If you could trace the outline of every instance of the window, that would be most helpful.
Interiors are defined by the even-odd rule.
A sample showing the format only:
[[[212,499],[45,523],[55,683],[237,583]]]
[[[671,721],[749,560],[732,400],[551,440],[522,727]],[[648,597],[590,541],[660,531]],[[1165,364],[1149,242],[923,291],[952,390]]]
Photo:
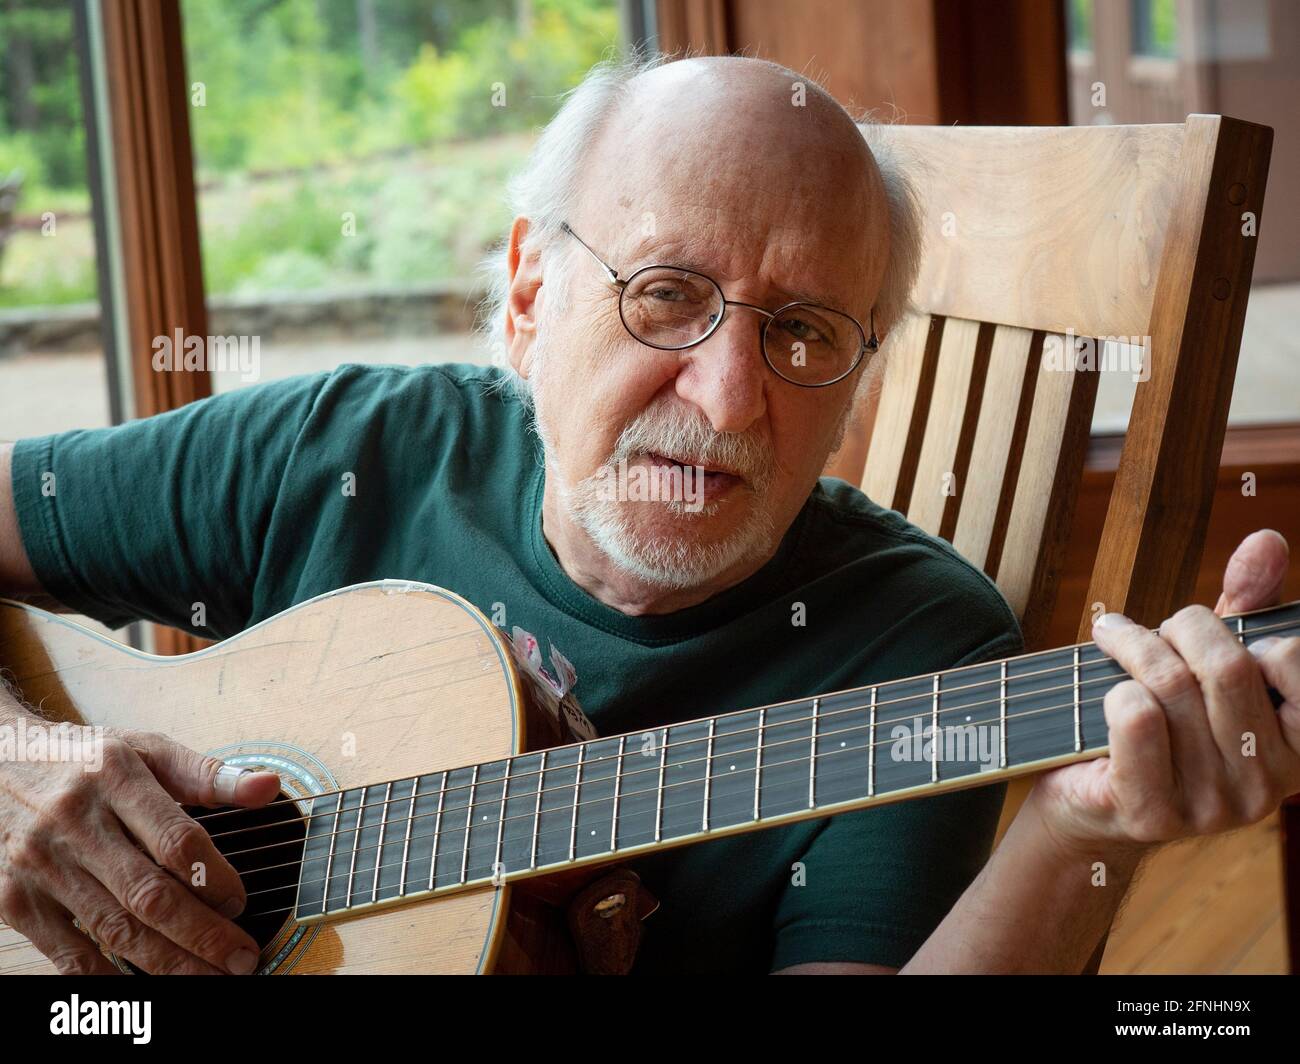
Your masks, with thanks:
[[[240,367],[215,372],[215,390],[327,368],[348,361],[408,363],[487,360],[468,336],[478,298],[478,264],[510,225],[503,198],[505,183],[567,91],[620,40],[620,9],[616,0],[280,0],[233,3],[228,0],[182,0],[206,291],[212,333],[256,340],[261,362],[255,375]]]
[[[1131,51],[1133,55],[1172,59],[1177,57],[1177,45],[1175,0],[1132,0],[1130,9],[1131,17]]]
[[[14,0],[0,7],[0,438],[8,439],[110,423],[110,397],[97,294],[96,229],[89,190],[86,127],[83,111],[78,29],[72,5],[41,0]]]

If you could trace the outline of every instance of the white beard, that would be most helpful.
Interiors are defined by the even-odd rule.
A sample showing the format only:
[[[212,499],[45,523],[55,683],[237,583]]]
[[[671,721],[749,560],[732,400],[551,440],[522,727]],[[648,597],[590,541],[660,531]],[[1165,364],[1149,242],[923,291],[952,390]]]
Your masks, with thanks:
[[[584,531],[600,551],[618,567],[651,587],[683,591],[706,584],[736,566],[769,553],[775,548],[774,520],[761,503],[772,478],[774,462],[769,445],[752,436],[715,433],[702,415],[665,405],[650,408],[623,431],[611,456],[600,470],[571,486],[562,482],[548,460],[548,471],[557,489],[557,500],[569,519]],[[752,513],[742,526],[720,541],[695,542],[697,524],[717,515],[720,504],[708,504],[693,512],[678,501],[633,501],[610,498],[607,486],[611,471],[622,460],[647,452],[681,454],[742,472],[747,484],[734,491],[751,493]],[[632,506],[659,506],[657,531],[641,529],[632,518]],[[554,453],[535,402],[532,423],[548,454]],[[663,529],[665,514],[671,514],[671,532]]]

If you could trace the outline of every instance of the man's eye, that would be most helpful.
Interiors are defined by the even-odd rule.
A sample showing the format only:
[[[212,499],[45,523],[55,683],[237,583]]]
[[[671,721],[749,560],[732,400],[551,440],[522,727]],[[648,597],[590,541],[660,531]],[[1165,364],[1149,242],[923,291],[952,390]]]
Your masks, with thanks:
[[[660,284],[648,290],[645,294],[656,300],[668,302],[675,302],[684,300],[688,298],[688,293],[683,287],[664,284]]]
[[[782,327],[797,340],[804,342],[820,342],[826,339],[814,324],[801,319],[787,318],[781,320]]]

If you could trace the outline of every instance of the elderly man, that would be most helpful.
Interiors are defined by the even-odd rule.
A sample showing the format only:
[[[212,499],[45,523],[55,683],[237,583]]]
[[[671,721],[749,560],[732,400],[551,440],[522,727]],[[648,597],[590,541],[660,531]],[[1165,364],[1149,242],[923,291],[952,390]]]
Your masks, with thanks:
[[[576,665],[584,708],[601,732],[619,732],[1017,653],[1017,623],[990,581],[955,553],[838,480],[818,479],[915,273],[917,237],[897,161],[873,154],[849,116],[824,92],[769,62],[728,58],[598,68],[567,101],[513,187],[516,211],[490,318],[510,368],[357,366],[238,392],[123,427],[24,441],[0,454],[0,584],[9,593],[46,597],[114,625],[142,617],[189,628],[194,602],[205,603],[209,634],[224,637],[326,590],[385,576],[451,587],[496,616],[551,641]],[[639,971],[820,972],[1080,970],[1110,921],[1140,858],[1154,843],[1258,820],[1300,783],[1300,646],[1286,639],[1254,658],[1204,609],[1190,609],[1153,634],[1113,616],[1097,637],[1135,678],[1106,698],[1112,757],[1046,774],[990,859],[1004,788],[991,786],[708,842],[637,863],[662,908],[648,922]],[[127,831],[157,860],[163,847],[153,814],[171,801],[265,803],[277,787],[269,774],[226,775],[216,762],[155,737],[127,735],[135,760],[89,779],[62,765],[0,765],[0,913],[67,971],[107,969],[72,917],[147,971],[251,971],[255,945],[230,921],[246,900],[237,878],[215,855],[207,886],[190,889],[187,869],[152,869],[148,888],[123,870],[138,858]],[[1261,607],[1277,593],[1288,559],[1279,535],[1259,532],[1240,548],[1225,576],[1223,608]],[[1259,757],[1241,758],[1239,734],[1258,732]],[[1265,690],[1270,684],[1290,699],[1276,718]],[[634,478],[672,491],[629,492]]]

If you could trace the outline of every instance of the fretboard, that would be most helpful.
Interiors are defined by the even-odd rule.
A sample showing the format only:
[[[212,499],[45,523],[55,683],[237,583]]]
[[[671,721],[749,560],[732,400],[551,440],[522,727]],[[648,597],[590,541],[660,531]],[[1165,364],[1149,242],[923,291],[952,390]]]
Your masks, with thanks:
[[[1103,754],[1109,744],[1102,700],[1127,674],[1089,643],[565,746],[311,798],[295,915],[300,921],[333,916],[368,906],[510,880],[708,838],[989,782]],[[1241,642],[1300,631],[1300,602],[1224,620]]]

